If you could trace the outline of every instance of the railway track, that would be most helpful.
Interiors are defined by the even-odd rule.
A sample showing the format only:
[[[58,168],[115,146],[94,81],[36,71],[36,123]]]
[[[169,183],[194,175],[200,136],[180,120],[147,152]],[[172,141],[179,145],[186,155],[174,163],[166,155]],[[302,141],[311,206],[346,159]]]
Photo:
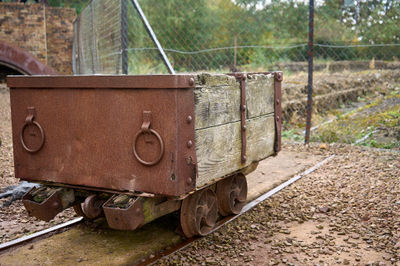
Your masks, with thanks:
[[[0,253],[4,253],[6,250],[22,245],[29,243],[36,240],[40,238],[45,238],[50,236],[53,234],[71,227],[76,225],[82,222],[83,218],[84,217],[80,217],[66,222],[46,229],[41,231],[36,232],[32,234],[25,236],[0,244]]]
[[[285,182],[251,201],[245,205],[240,213],[236,215],[225,217],[216,224],[215,228],[210,233],[214,232],[226,224],[236,219],[253,208],[257,205],[291,184],[314,171],[332,159],[336,155],[332,155],[309,168],[301,173],[296,175]],[[76,219],[66,222],[44,230],[1,244],[0,245],[0,253],[3,254],[12,249],[36,241],[47,238],[53,235],[64,231],[77,225],[82,222],[83,218],[81,217]],[[148,265],[154,263],[159,259],[170,255],[178,251],[183,249],[201,237],[196,236],[188,239],[176,245],[169,248],[168,250],[153,254],[138,262],[139,265]]]
[[[216,226],[210,233],[214,232],[226,224],[236,219],[256,206],[262,202],[275,194],[281,190],[314,171],[335,157],[335,155],[331,155],[331,156],[316,164],[310,168],[299,174],[291,178],[287,181],[278,186],[255,199],[245,205],[240,213],[236,215],[226,217],[218,222]],[[196,236],[189,239],[187,239],[183,242],[167,250],[156,255],[154,254],[138,264],[141,266],[148,265],[154,263],[161,258],[166,257],[185,248],[198,239],[203,237]]]

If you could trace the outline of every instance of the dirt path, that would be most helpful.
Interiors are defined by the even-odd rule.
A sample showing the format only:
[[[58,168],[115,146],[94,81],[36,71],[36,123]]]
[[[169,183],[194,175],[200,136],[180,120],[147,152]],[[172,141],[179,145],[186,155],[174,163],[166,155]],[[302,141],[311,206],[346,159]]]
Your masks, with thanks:
[[[326,165],[270,198],[249,213],[213,234],[195,243],[190,247],[157,263],[161,265],[281,265],[398,265],[400,260],[400,154],[373,149],[356,147],[348,145],[315,145],[308,149],[314,153],[336,154],[335,158]],[[304,145],[286,145],[284,149],[304,151]]]

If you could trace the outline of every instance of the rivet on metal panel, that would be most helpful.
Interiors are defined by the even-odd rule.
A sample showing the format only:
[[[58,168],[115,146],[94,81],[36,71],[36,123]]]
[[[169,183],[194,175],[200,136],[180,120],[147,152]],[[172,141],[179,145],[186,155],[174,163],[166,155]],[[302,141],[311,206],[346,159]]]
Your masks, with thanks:
[[[187,143],[187,147],[190,148],[193,146],[193,143],[190,139]]]
[[[282,72],[275,72],[275,76],[274,76],[277,81],[282,81],[283,80],[283,76]]]
[[[193,160],[191,156],[187,156],[189,157],[185,157],[187,165],[188,164],[189,165],[193,163]]]
[[[191,123],[193,119],[192,116],[189,115],[186,120],[189,125]]]
[[[186,180],[188,185],[192,184],[193,181],[191,177],[188,177],[190,178],[186,178],[188,179]]]
[[[189,85],[191,86],[195,85],[195,83],[194,78],[190,78],[189,81]]]

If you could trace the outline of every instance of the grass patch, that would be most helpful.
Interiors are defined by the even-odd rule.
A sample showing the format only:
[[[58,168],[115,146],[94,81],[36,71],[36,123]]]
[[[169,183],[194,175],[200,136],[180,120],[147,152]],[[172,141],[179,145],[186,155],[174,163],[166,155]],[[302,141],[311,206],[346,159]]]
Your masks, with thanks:
[[[304,138],[305,137],[301,135],[294,129],[291,129],[287,130],[283,130],[282,133],[282,138],[287,140],[302,141]]]
[[[327,125],[322,126],[314,132],[311,138],[312,141],[326,142],[329,143],[335,142],[348,143],[354,143],[358,140],[368,135],[366,139],[358,144],[373,147],[391,149],[400,146],[400,105],[391,106],[381,111],[374,111],[374,107],[383,104],[382,100],[378,100],[378,101],[360,108],[344,116],[337,115],[337,120]],[[361,114],[359,113],[365,111]]]

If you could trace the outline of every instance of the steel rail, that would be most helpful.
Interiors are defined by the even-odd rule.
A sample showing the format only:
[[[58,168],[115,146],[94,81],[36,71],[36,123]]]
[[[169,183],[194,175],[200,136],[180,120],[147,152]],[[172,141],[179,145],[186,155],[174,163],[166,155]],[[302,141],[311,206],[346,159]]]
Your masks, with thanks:
[[[15,246],[20,245],[24,243],[29,242],[35,239],[36,238],[43,236],[61,229],[69,227],[75,225],[79,223],[83,220],[83,217],[80,217],[73,220],[68,221],[64,223],[60,224],[57,225],[41,231],[36,232],[30,235],[25,236],[0,244],[0,252],[4,252],[3,251]]]
[[[291,178],[285,182],[260,196],[245,205],[239,214],[232,216],[228,216],[219,221],[213,230],[208,234],[210,234],[221,228],[223,226],[232,221],[236,219],[256,206],[273,195],[307,175],[313,172],[331,160],[335,157],[335,155],[331,155],[318,163],[299,174]],[[169,256],[185,248],[198,239],[203,238],[199,236],[195,236],[184,241],[183,242],[169,248],[168,249],[157,254],[156,255],[152,254],[152,257],[149,257],[143,261],[143,260],[138,263],[139,266],[153,264],[158,260],[165,257]]]

